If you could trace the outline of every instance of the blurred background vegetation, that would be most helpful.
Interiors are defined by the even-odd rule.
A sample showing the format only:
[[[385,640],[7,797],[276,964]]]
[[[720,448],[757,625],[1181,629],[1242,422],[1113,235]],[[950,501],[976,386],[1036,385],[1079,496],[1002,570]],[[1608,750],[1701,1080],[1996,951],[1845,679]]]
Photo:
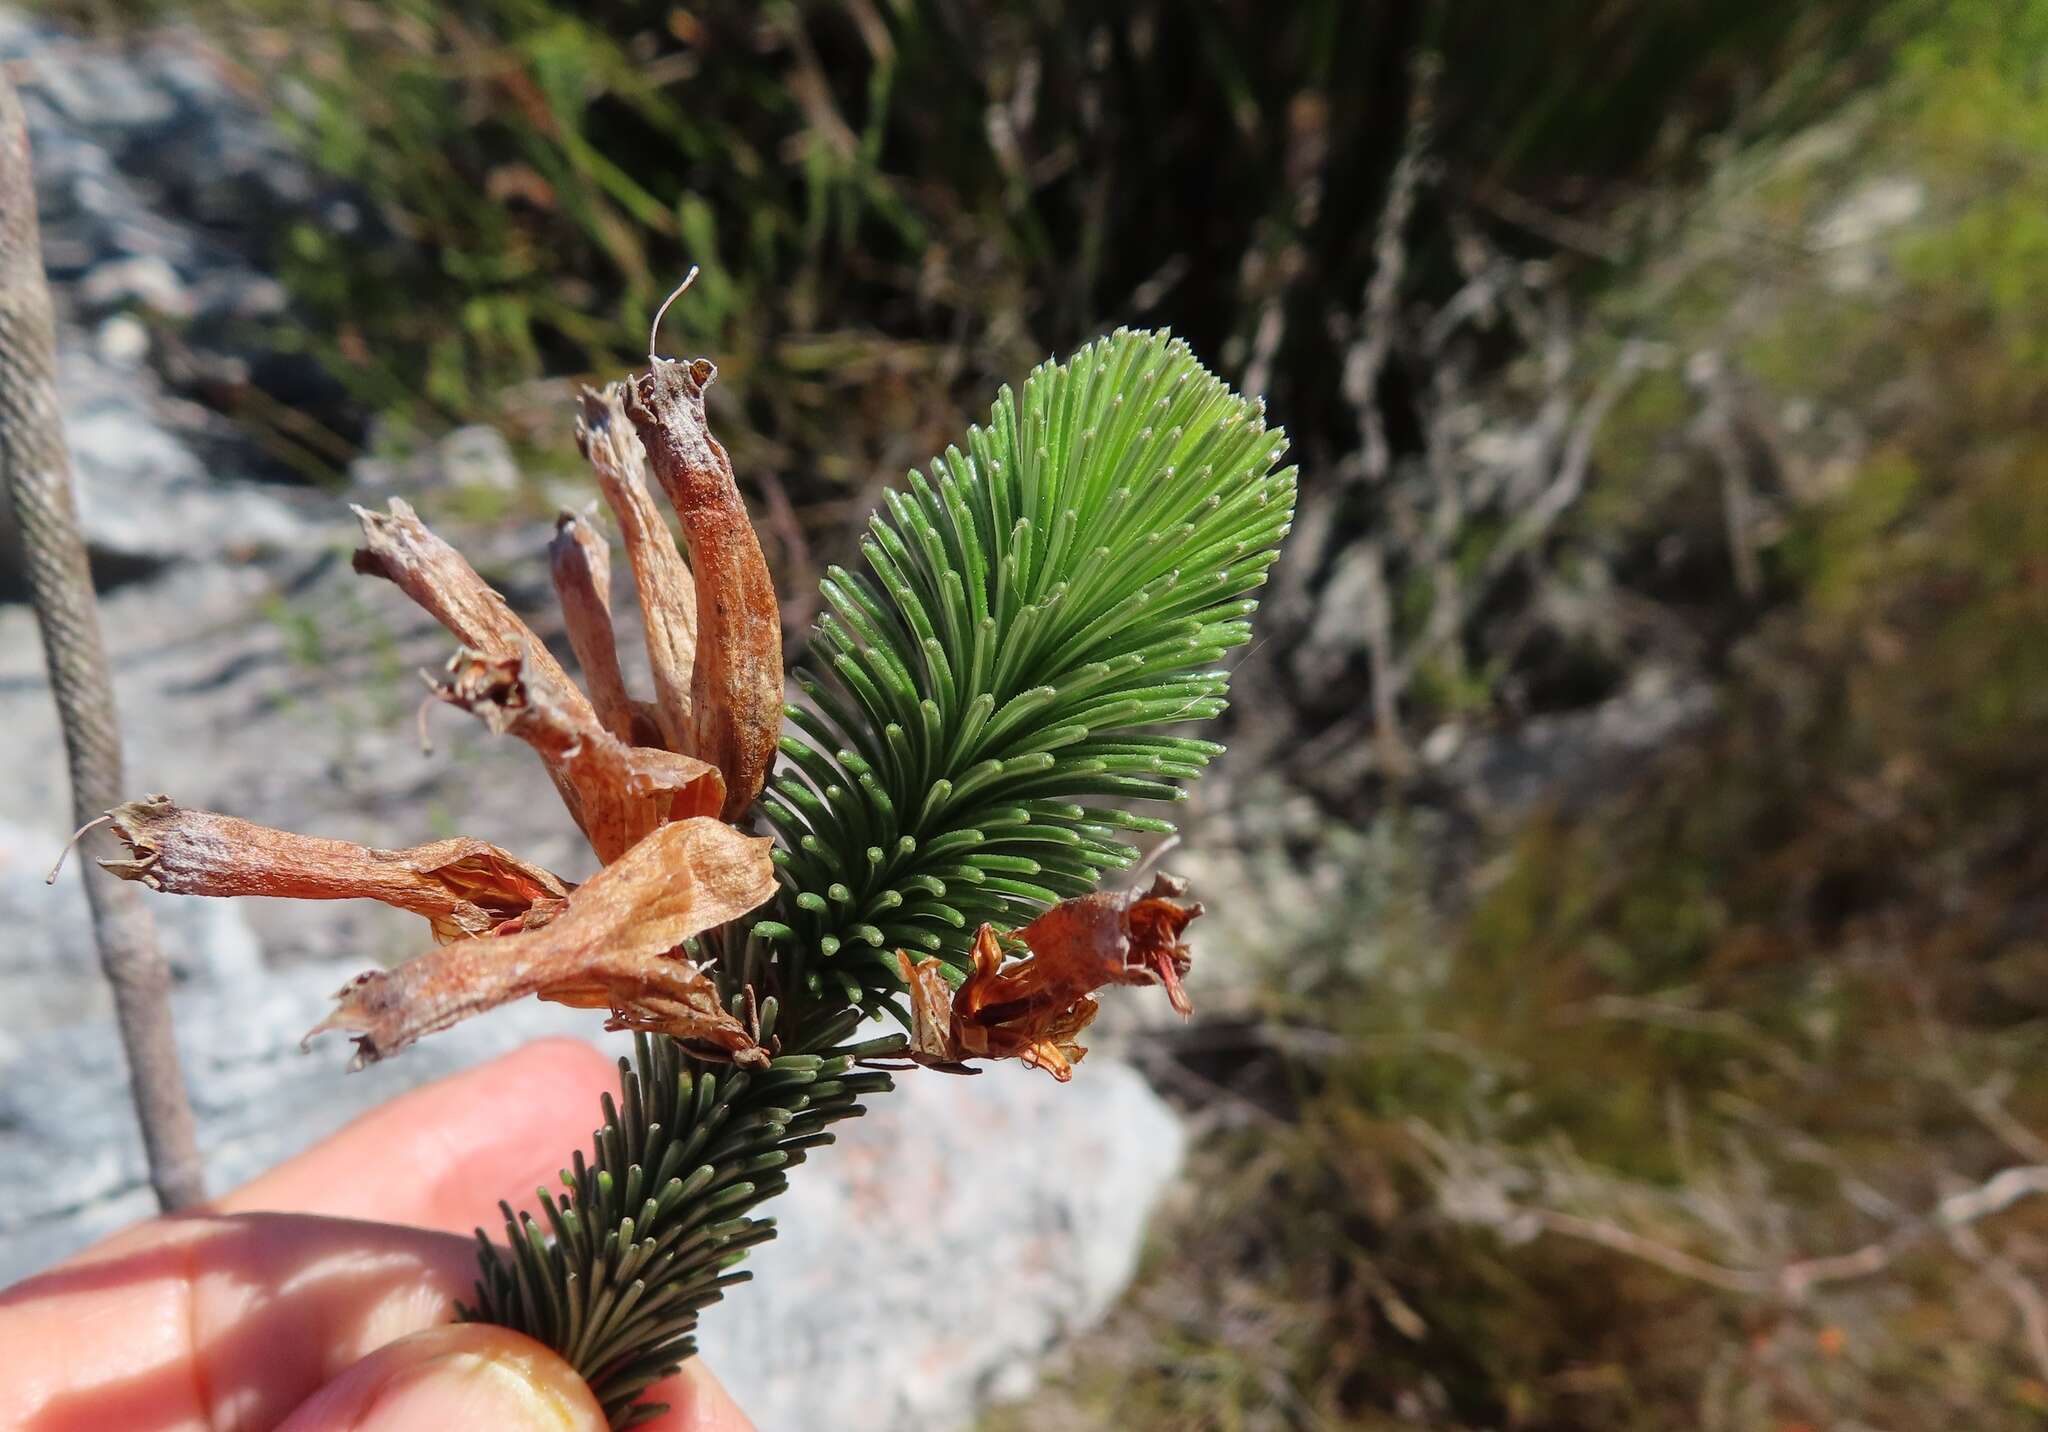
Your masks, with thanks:
[[[279,221],[276,258],[328,387],[282,411],[254,393],[241,414],[302,478],[480,421],[500,427],[540,474],[566,460],[563,391],[644,351],[648,316],[690,263],[703,274],[667,320],[660,347],[720,361],[719,418],[760,509],[799,637],[817,569],[843,556],[877,489],[949,442],[1000,382],[1114,324],[1171,325],[1286,424],[1305,477],[1302,518],[1238,688],[1231,762],[1198,802],[1186,860],[1212,910],[1192,1027],[1127,1032],[1131,1048],[1202,1130],[1191,1179],[1127,1305],[1026,1404],[990,1416],[1003,1428],[2022,1428],[2048,1410],[2048,480],[2048,5],[2038,0],[1407,0],[1130,0],[826,0],[674,5],[646,0],[68,0],[86,22],[200,24],[351,204]]]

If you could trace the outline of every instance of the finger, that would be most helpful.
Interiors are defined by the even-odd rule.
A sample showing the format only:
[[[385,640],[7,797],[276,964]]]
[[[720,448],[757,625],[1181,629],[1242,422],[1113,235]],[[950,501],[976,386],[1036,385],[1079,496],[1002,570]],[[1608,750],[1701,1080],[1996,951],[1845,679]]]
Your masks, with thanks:
[[[276,1432],[442,1432],[446,1429],[503,1429],[507,1432],[602,1432],[607,1425],[601,1408],[587,1386],[557,1354],[521,1334],[486,1324],[434,1327],[391,1343],[351,1366],[288,1416]]]
[[[660,1417],[642,1425],[642,1432],[754,1432],[754,1426],[739,1409],[716,1378],[700,1359],[693,1358],[684,1364],[680,1372],[649,1390],[643,1400],[667,1403],[669,1410]]]
[[[217,1201],[220,1212],[287,1211],[405,1223],[456,1233],[499,1226],[498,1200],[528,1201],[538,1186],[554,1186],[572,1151],[587,1142],[600,1119],[599,1098],[616,1087],[617,1067],[591,1046],[570,1039],[549,1039],[413,1091],[365,1114],[325,1142]]]
[[[0,1382],[0,1427],[32,1427],[42,1432],[132,1427],[161,1431],[269,1428],[351,1363],[398,1337],[451,1319],[455,1298],[466,1295],[475,1274],[474,1243],[447,1234],[306,1216],[255,1214],[225,1217],[201,1214],[146,1224],[59,1268],[0,1293],[0,1342],[8,1367]]]

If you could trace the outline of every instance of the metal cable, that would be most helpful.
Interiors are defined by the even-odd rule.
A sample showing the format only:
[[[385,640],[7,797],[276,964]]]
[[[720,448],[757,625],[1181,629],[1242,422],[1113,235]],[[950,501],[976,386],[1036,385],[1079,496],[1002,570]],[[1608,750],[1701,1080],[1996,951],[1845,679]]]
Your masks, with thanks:
[[[120,737],[86,549],[79,529],[56,393],[54,316],[42,262],[25,115],[12,84],[0,68],[0,472],[17,528],[67,752],[76,819],[82,826],[125,798]],[[169,1000],[170,974],[139,889],[81,860],[101,961],[112,990],[151,1177],[160,1205],[169,1210],[204,1198],[203,1167],[173,1033]]]

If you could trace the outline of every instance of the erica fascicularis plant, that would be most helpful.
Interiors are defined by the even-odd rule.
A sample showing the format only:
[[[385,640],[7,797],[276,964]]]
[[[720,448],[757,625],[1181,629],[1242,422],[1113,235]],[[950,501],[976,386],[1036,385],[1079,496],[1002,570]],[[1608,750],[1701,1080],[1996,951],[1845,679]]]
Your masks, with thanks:
[[[1175,800],[1221,748],[1180,731],[1223,710],[1226,653],[1245,641],[1259,588],[1291,520],[1295,485],[1280,432],[1166,334],[1119,332],[1001,392],[987,421],[889,496],[869,524],[858,570],[830,570],[793,704],[786,704],[777,599],[726,454],[705,422],[710,362],[655,360],[646,373],[580,397],[578,439],[618,528],[646,631],[653,699],[627,693],[609,620],[609,543],[583,515],[563,515],[549,555],[580,686],[498,594],[401,502],[364,512],[357,570],[392,581],[459,641],[434,694],[535,749],[603,868],[579,886],[476,838],[387,851],[277,831],[152,796],[108,813],[130,856],[110,869],[175,894],[376,899],[423,915],[437,944],[414,960],[354,980],[318,1029],[353,1032],[358,1066],[496,1005],[529,995],[601,1011],[638,1042],[588,1155],[578,1151],[537,1217],[506,1212],[506,1247],[479,1234],[481,1271],[468,1317],[509,1325],[556,1348],[588,1379],[618,1428],[653,1415],[640,1394],[691,1354],[698,1312],[747,1275],[733,1267],[773,1226],[755,1213],[829,1130],[911,1065],[968,1073],[977,1061],[1016,1057],[1067,1082],[1104,986],[1158,984],[1183,1014],[1190,905],[1171,876],[1119,891],[1104,881],[1137,860],[1133,838],[1172,830],[1146,807]],[[652,495],[658,486],[679,518],[682,548]],[[858,1037],[878,1015],[901,1031]]]

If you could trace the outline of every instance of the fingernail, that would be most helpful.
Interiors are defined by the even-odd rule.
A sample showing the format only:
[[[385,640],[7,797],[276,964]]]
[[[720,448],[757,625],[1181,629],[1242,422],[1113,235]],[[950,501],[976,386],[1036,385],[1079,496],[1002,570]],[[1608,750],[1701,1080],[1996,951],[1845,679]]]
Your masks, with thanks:
[[[278,1432],[425,1432],[429,1429],[502,1428],[517,1432],[602,1432],[607,1423],[587,1386],[561,1358],[535,1341],[506,1329],[477,1323],[430,1328],[396,1341],[358,1362],[299,1408]]]

